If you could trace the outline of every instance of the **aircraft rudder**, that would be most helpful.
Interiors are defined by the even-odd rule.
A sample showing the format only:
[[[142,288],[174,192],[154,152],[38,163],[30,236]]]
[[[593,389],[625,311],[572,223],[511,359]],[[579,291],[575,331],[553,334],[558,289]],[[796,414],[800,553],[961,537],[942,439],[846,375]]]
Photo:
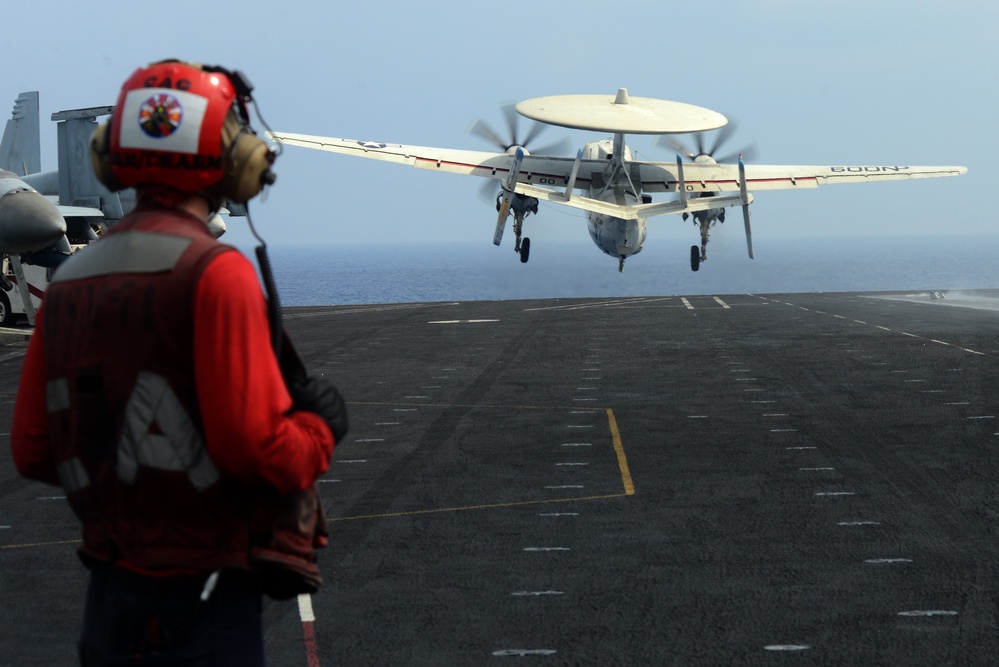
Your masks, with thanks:
[[[40,171],[40,143],[39,98],[37,90],[20,93],[15,102],[11,117],[7,122],[0,145],[0,168],[7,170],[22,176]]]

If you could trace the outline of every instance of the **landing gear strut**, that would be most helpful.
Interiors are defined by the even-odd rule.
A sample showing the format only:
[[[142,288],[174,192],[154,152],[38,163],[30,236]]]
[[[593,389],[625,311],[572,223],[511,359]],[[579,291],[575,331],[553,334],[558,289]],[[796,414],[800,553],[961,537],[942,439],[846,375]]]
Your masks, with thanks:
[[[700,224],[701,242],[700,257],[700,261],[706,261],[707,258],[706,253],[706,248],[709,238],[709,231],[711,223],[707,221],[702,221]]]
[[[707,260],[706,248],[709,240],[709,235],[710,229],[716,221],[724,223],[724,208],[717,215],[694,213],[694,224],[700,228],[701,243],[700,247],[696,246],[691,246],[691,271],[699,271],[700,263]]]
[[[527,263],[530,255],[530,239],[526,237],[522,237],[522,233],[524,218],[531,213],[537,213],[538,209],[538,202],[537,198],[517,194],[514,197],[511,208],[514,218],[513,230],[515,237],[515,244],[514,248],[515,252],[519,254],[521,263]]]
[[[527,263],[530,253],[530,238],[526,237],[522,237],[523,218],[525,217],[526,213],[518,211],[514,211],[514,223],[513,228],[515,236],[515,245],[514,249],[520,256],[521,263]]]

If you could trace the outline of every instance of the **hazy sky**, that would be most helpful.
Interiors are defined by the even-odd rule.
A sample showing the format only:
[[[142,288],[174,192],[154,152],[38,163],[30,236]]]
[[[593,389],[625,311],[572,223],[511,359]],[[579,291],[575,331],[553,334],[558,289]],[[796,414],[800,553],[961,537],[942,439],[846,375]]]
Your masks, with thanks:
[[[57,0],[20,4],[0,35],[0,55],[4,63],[0,95],[11,107],[19,91],[39,90],[42,109],[42,169],[56,167],[55,111],[114,103],[121,82],[138,66],[170,56],[242,69],[255,85],[261,112],[274,130],[410,144],[489,150],[489,145],[466,131],[476,116],[502,128],[499,103],[552,94],[610,94],[625,86],[633,96],[664,98],[704,106],[738,118],[740,125],[732,149],[756,141],[761,164],[966,165],[970,173],[958,178],[757,193],[753,213],[755,238],[837,234],[995,234],[999,242],[999,223],[987,199],[998,177],[999,4],[991,1],[853,0],[803,3],[779,0],[714,3],[654,0],[503,2],[367,0],[363,2],[207,2],[183,0],[164,5],[115,0],[93,3]],[[287,146],[276,166],[278,184],[253,208],[255,222],[269,243],[359,243],[381,241],[491,241],[496,211],[477,197],[481,180]],[[536,243],[588,239],[582,212],[545,204],[526,228]],[[696,229],[675,215],[650,219],[650,237],[679,236],[698,242]],[[632,137],[629,143],[641,159],[672,160],[647,137]],[[541,143],[567,136],[579,147],[596,134],[550,128]],[[712,242],[743,242],[740,222],[716,231]],[[235,218],[225,239],[238,244],[249,240],[245,222]]]

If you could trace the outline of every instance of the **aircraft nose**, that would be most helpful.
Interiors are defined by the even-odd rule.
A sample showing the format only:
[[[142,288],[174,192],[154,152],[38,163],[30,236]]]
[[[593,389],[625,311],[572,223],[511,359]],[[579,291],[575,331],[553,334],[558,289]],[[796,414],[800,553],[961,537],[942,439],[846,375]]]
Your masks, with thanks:
[[[0,198],[0,251],[8,253],[17,253],[42,249],[56,242],[65,234],[67,229],[65,220],[54,204],[36,191],[25,186],[10,190]]]

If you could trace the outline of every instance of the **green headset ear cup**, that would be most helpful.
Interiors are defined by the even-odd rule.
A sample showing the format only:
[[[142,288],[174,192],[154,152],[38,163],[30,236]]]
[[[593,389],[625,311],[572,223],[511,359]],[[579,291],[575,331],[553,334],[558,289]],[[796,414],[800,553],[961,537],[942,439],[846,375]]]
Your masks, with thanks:
[[[90,138],[90,153],[92,165],[96,176],[101,183],[110,190],[114,192],[124,189],[115,177],[112,171],[110,160],[110,123],[99,124]]]

